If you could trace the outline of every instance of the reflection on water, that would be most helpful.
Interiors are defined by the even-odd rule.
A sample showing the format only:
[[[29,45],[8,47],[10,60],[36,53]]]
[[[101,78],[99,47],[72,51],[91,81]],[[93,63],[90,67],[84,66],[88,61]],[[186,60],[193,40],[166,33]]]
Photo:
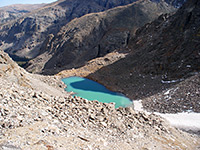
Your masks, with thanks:
[[[61,80],[67,85],[67,88],[65,90],[69,92],[74,92],[75,94],[73,95],[77,96],[90,100],[97,100],[104,103],[108,103],[113,102],[115,103],[115,107],[117,108],[121,106],[124,107],[131,105],[132,103],[129,98],[125,97],[124,95],[119,93],[113,92],[107,89],[102,85],[96,82],[85,78],[77,77],[69,77]]]

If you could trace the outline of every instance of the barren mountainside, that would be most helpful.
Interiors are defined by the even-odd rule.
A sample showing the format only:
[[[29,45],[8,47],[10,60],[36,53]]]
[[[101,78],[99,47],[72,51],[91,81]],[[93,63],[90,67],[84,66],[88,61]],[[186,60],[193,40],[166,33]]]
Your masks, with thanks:
[[[172,5],[177,8],[181,7],[184,3],[185,2],[187,1],[185,0],[165,0],[165,2],[171,5]],[[161,0],[151,0],[154,2],[159,2],[163,0]]]
[[[96,0],[92,1],[86,0],[59,0],[24,16],[10,23],[6,23],[0,26],[0,122],[0,150],[72,150],[76,149],[91,150],[123,150],[196,150],[200,149],[199,126],[195,130],[191,129],[192,134],[182,131],[180,127],[174,127],[166,120],[159,115],[166,115],[153,112],[169,113],[186,112],[200,112],[200,0],[188,0],[176,13],[173,7],[163,2],[155,3],[148,0],[141,0],[136,2],[120,0]],[[66,86],[60,79],[71,76],[80,76],[95,80],[104,85],[109,89],[123,93],[135,102],[127,108],[120,107],[116,109],[114,103],[102,103],[95,100],[91,101],[73,95],[63,90]],[[52,74],[60,72],[56,75],[52,76],[32,74],[19,66],[2,50],[24,57],[35,58],[29,62],[26,69],[37,73]],[[138,111],[135,101],[139,99],[145,111]],[[102,12],[86,14],[89,10],[94,11],[107,10]],[[178,7],[181,1],[175,0],[166,2],[176,2]],[[193,123],[197,120],[192,120],[189,124]],[[185,129],[190,130],[187,125]],[[173,12],[170,14],[164,13]],[[119,5],[126,5],[117,7]]]
[[[15,5],[11,5],[3,7],[0,7],[0,24],[6,23],[16,19],[36,9],[43,7],[46,4],[17,4]]]
[[[59,0],[31,13],[21,17],[13,22],[5,24],[0,27],[0,44],[2,49],[9,53],[22,57],[33,58],[39,54],[41,45],[50,34],[56,34],[60,30],[62,26],[67,24],[70,21],[75,18],[80,17],[86,14],[94,12],[98,12],[106,10],[112,7],[116,7],[116,6],[128,4],[133,2],[136,0],[123,1],[119,0],[115,1],[114,0],[104,1],[76,0]]]
[[[198,91],[199,87],[199,75],[196,75],[192,81],[191,79],[192,87],[188,82],[186,87],[179,91],[175,85],[180,82],[184,82],[189,77],[199,73],[200,69],[200,35],[199,37],[200,29],[200,4],[198,0],[192,0],[185,3],[183,7],[179,9],[177,13],[172,16],[164,15],[160,16],[157,20],[147,24],[143,27],[137,30],[136,35],[129,43],[129,47],[131,50],[124,58],[120,59],[114,63],[104,67],[88,75],[87,77],[101,82],[108,87],[118,90],[126,94],[132,99],[143,99],[156,94],[157,96],[151,98],[152,104],[156,109],[159,108],[161,112],[165,112],[166,108],[162,107],[162,102],[175,103],[174,105],[169,105],[176,110],[178,108],[180,113],[182,110],[186,111],[191,109],[196,112],[200,111],[199,105],[192,101],[195,100],[198,104],[199,95]],[[163,91],[168,88],[172,88],[175,93],[174,93],[172,97],[168,99]],[[172,108],[170,112],[174,112]],[[151,108],[149,109],[153,110],[155,109]],[[162,100],[166,99],[166,101]]]
[[[70,96],[69,93],[63,92],[62,83],[59,87],[60,80],[56,77],[40,76],[28,73],[17,65],[9,56],[2,51],[0,51],[0,108],[0,149],[13,149],[18,150],[25,149],[29,149],[33,150],[38,149],[98,149],[131,149],[133,148],[137,150],[146,149],[158,150],[159,149],[167,150],[169,149],[174,150],[178,148],[192,150],[198,146],[199,142],[198,137],[190,135],[172,127],[162,118],[154,114],[147,114],[143,112],[136,112],[131,107],[115,109],[114,104],[104,104],[97,101],[90,101],[77,97]]]
[[[73,19],[77,18],[89,13],[105,11],[105,10],[119,6],[126,5],[136,1],[137,0],[130,0],[126,1],[120,0],[105,0],[107,1],[100,0],[96,0],[92,1],[86,0],[82,1],[83,0],[60,0],[55,2],[33,12],[23,16],[10,23],[10,22],[0,26],[0,47],[4,50],[10,54],[15,55],[20,57],[33,58],[39,55],[41,50],[41,47],[45,41],[51,34],[55,35],[59,32],[61,28]],[[169,3],[171,1],[165,1]]]
[[[144,24],[153,20],[163,13],[168,13],[176,10],[172,7],[163,2],[161,3],[154,3],[150,1],[142,0],[137,2],[130,4],[126,6],[117,7],[104,12],[96,13],[89,14],[79,18],[73,20],[61,28],[61,30],[55,35],[51,34],[42,45],[40,55],[34,59],[30,61],[27,67],[27,70],[37,73],[52,74],[58,73],[61,70],[73,68],[81,66],[89,60],[98,57],[103,56],[108,53],[116,49],[126,47],[130,39],[134,34],[137,28],[143,26]]]
[[[200,108],[199,101],[200,97],[199,92],[200,85],[199,87],[200,79],[199,75],[200,65],[200,38],[199,34],[200,30],[200,14],[199,1],[195,0],[186,2],[174,15],[162,15],[154,21],[138,29],[135,36],[129,40],[127,48],[117,49],[110,53],[105,55],[105,56],[93,59],[87,62],[87,64],[79,68],[70,69],[62,71],[58,75],[63,77],[76,76],[80,76],[89,78],[101,83],[110,89],[121,92],[133,100],[142,100],[143,105],[147,110],[152,111],[175,113],[185,111],[185,112],[189,111],[200,112]]]

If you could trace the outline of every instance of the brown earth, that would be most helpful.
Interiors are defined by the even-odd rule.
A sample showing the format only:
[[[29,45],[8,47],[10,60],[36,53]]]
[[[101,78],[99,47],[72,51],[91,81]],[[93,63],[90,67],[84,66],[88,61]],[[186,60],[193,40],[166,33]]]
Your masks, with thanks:
[[[112,149],[132,149],[139,150],[143,149],[160,150],[158,149],[168,150],[185,149],[192,150],[198,147],[199,143],[199,138],[171,127],[165,120],[158,116],[153,114],[147,114],[143,112],[135,112],[131,107],[115,109],[114,104],[104,104],[97,101],[90,101],[76,97],[74,98],[67,93],[64,94],[62,84],[58,87],[59,79],[55,77],[41,76],[30,74],[21,68],[14,62],[4,52],[0,51],[0,68],[1,66],[0,78],[0,149],[4,150],[9,149],[17,150],[38,149],[46,149],[50,150],[55,149]]]
[[[100,57],[105,55],[111,52],[116,49],[121,48],[125,48],[134,34],[137,28],[141,27],[145,24],[155,19],[160,15],[164,13],[174,12],[175,10],[173,7],[163,2],[157,3],[146,0],[141,0],[125,6],[120,6],[103,12],[97,13],[91,13],[79,18],[77,18],[66,24],[55,34],[50,35],[43,44],[40,51],[40,55],[35,58],[28,63],[25,67],[28,71],[35,73],[48,74],[55,74],[63,70],[67,69],[76,68],[84,65],[88,61],[94,58]]]

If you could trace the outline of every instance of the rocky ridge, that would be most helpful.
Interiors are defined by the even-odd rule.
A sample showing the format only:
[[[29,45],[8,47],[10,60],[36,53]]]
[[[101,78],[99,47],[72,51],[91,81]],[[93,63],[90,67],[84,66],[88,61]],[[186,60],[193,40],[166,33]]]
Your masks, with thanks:
[[[83,76],[92,79],[101,83],[110,89],[123,93],[133,100],[138,100],[142,98],[144,107],[148,110],[153,111],[173,113],[185,111],[191,111],[198,112],[200,111],[199,102],[199,95],[198,91],[199,87],[199,70],[200,66],[199,49],[199,30],[199,9],[199,1],[192,0],[185,3],[183,7],[179,9],[177,13],[171,16],[167,15],[163,15],[151,23],[146,24],[145,26],[137,30],[135,37],[129,41],[127,50],[122,49],[98,59],[94,59],[84,66],[78,69],[68,70],[59,73],[62,77],[73,75]],[[166,94],[169,89],[170,93]],[[119,55],[124,57],[116,57]]]
[[[114,104],[104,104],[97,101],[90,101],[77,97],[74,98],[67,93],[62,92],[63,90],[62,83],[58,87],[60,81],[58,78],[45,76],[33,75],[18,67],[16,63],[11,60],[4,52],[0,51],[0,67],[2,68],[0,74],[0,144],[0,148],[4,150],[10,148],[17,150],[24,149],[108,149],[121,149],[122,147],[128,149],[172,149],[194,149],[198,144],[198,138],[178,130],[172,127],[163,119],[153,114],[147,114],[143,112],[135,112],[131,107],[115,109]],[[36,81],[35,85],[30,81]]]
[[[52,34],[56,34],[62,27],[75,18],[77,18],[89,13],[103,11],[113,7],[129,4],[136,0],[121,1],[123,0],[114,0],[104,1],[98,0],[94,1],[86,0],[60,0],[53,3],[47,5],[39,9],[17,19],[9,23],[1,25],[0,30],[0,39],[1,39],[0,43],[1,49],[6,51],[11,54],[13,54],[20,57],[33,58],[40,54],[40,49],[43,42],[45,42],[46,38]]]
[[[57,73],[62,70],[71,68],[75,68],[83,65],[87,61],[97,57],[103,56],[108,53],[115,49],[125,47],[128,45],[131,35],[133,36],[137,28],[143,26],[144,24],[153,20],[163,13],[168,13],[176,10],[172,7],[163,2],[158,3],[154,3],[150,1],[146,0],[142,0],[128,5],[115,8],[99,13],[94,13],[86,15],[80,18],[75,19],[61,28],[61,29],[56,35],[52,35],[43,43],[41,55],[30,61],[26,68],[29,72],[48,74],[53,74]]]
[[[23,16],[9,23],[3,24],[0,28],[0,48],[11,54],[12,58],[16,58],[12,56],[17,56],[24,59],[24,57],[30,59],[34,58],[44,52],[44,48],[48,48],[46,44],[52,40],[53,36],[57,36],[58,32],[63,32],[59,30],[73,19],[78,18],[86,14],[96,12],[100,12],[119,6],[123,6],[134,2],[137,0],[122,1],[124,0],[110,0],[106,1],[98,0],[94,1],[84,0],[85,1],[79,0],[74,1],[68,0],[61,0],[54,3],[47,5],[44,7]],[[115,39],[121,39],[120,36],[126,37],[128,32],[122,30],[117,34],[115,30],[110,31]],[[118,42],[114,42],[110,36],[108,36],[109,40],[108,44],[113,45],[110,47],[119,47]],[[122,41],[121,46],[126,45]],[[40,57],[40,59],[44,59],[45,62],[45,57]],[[170,3],[170,0],[165,2]],[[105,48],[108,49],[109,45]],[[155,5],[154,7],[151,9],[155,9]],[[167,7],[162,7],[165,9]],[[162,13],[166,13],[165,11]],[[119,32],[119,30],[116,31]]]
[[[36,9],[43,7],[46,4],[17,4],[15,5],[11,5],[3,7],[0,7],[0,24],[6,23],[16,19]]]

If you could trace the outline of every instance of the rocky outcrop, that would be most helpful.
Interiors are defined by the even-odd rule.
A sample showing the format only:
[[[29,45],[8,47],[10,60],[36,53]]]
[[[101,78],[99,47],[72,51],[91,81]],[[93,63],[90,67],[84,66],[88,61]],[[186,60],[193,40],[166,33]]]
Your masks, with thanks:
[[[83,0],[78,0],[74,1],[70,0],[60,0],[35,11],[28,14],[10,23],[5,24],[0,27],[0,48],[13,56],[17,56],[24,59],[24,57],[30,59],[34,58],[39,55],[43,52],[43,47],[49,39],[49,37],[56,36],[62,27],[75,18],[78,18],[86,14],[96,12],[101,12],[114,7],[126,5],[134,2],[138,0],[108,0],[104,1],[100,0],[91,1],[87,0],[81,1]],[[119,42],[114,42],[110,36],[108,36],[109,40],[113,47],[119,47],[114,45]],[[113,36],[122,40],[125,39],[119,38],[120,36],[113,30],[109,32],[114,32]],[[125,37],[128,35],[126,31],[121,30],[120,32],[123,37]],[[124,40],[122,43],[123,46],[126,42]],[[108,49],[109,47],[107,44],[106,48]],[[41,59],[45,59],[43,56]],[[168,2],[170,1],[165,1]]]
[[[156,94],[161,93],[161,100],[155,100],[158,104],[155,109],[159,108],[161,112],[165,112],[166,107],[162,107],[161,101],[165,103],[163,100],[165,96],[162,92],[168,88],[173,88],[175,84],[185,80],[192,75],[197,74],[200,70],[200,57],[199,53],[200,45],[199,41],[200,39],[199,33],[200,29],[200,22],[199,18],[200,7],[198,0],[193,0],[185,3],[183,7],[179,9],[177,13],[172,16],[164,15],[161,16],[156,20],[137,30],[135,38],[129,42],[129,47],[131,51],[126,57],[108,66],[102,68],[94,73],[88,75],[88,77],[101,82],[108,87],[113,88],[114,90],[123,92],[132,99],[143,99]],[[199,94],[195,90],[191,90],[191,86],[186,81],[185,87],[189,88],[185,91],[191,92],[191,95],[195,95],[196,98],[189,97],[185,99],[186,94],[181,94],[184,90],[180,90],[179,96],[172,96],[172,98],[169,102],[171,108],[173,105],[171,112],[181,111],[191,110],[198,112],[200,111],[199,105],[194,103],[193,105],[193,99],[199,99]],[[179,104],[171,105],[177,97]],[[188,104],[184,104],[184,98]],[[197,81],[199,81],[199,76],[197,76]],[[193,85],[196,89],[197,86]],[[153,101],[154,98],[150,99]],[[199,107],[194,107],[195,105]]]
[[[165,2],[169,4],[175,6],[173,7],[179,8],[187,1],[185,0],[165,0]],[[151,0],[154,2],[159,2],[163,0],[161,0]]]
[[[64,77],[76,75],[86,77],[92,79],[101,83],[110,89],[124,93],[133,100],[142,99],[143,101],[144,108],[150,111],[156,111],[164,113],[175,113],[185,111],[185,112],[189,111],[200,112],[200,108],[198,100],[200,99],[199,92],[199,63],[200,65],[199,45],[199,1],[188,1],[175,15],[171,16],[163,15],[151,23],[146,24],[146,25],[138,30],[134,39],[129,42],[129,48],[114,52],[100,58],[91,60],[84,66],[80,68],[70,70],[62,71],[59,75]]]
[[[143,149],[150,149],[154,150],[163,149],[184,149],[193,150],[198,144],[198,138],[178,130],[170,126],[165,120],[158,116],[153,114],[148,114],[141,112],[135,112],[131,107],[115,109],[114,104],[104,104],[97,101],[90,101],[77,97],[73,97],[66,93],[62,93],[60,87],[53,85],[59,83],[59,80],[55,79],[55,77],[39,76],[33,75],[28,73],[14,63],[4,52],[0,51],[0,67],[6,67],[10,69],[1,70],[0,75],[0,145],[0,149],[52,149],[125,149],[132,149],[133,147],[138,150]],[[31,86],[25,86],[20,84],[14,80],[9,80],[13,75],[15,71],[27,78],[28,79],[26,83]],[[15,78],[19,80],[21,79],[15,72]],[[31,80],[33,80],[37,83],[34,86]],[[52,92],[48,91],[50,87],[53,91]],[[45,84],[45,88],[41,87]]]
[[[121,1],[123,0],[109,0],[104,1],[98,0],[94,1],[86,0],[60,0],[35,11],[23,16],[16,20],[10,23],[5,24],[0,27],[0,40],[1,38],[0,45],[1,49],[4,50],[10,54],[16,55],[20,57],[33,58],[40,54],[40,50],[42,43],[46,40],[48,36],[56,34],[60,30],[62,26],[66,25],[67,23],[75,18],[77,18],[89,13],[103,11],[117,6],[129,4],[136,0]]]
[[[17,4],[15,5],[11,5],[3,7],[0,8],[0,24],[6,23],[16,19],[36,9],[38,9],[44,6],[46,4]]]
[[[55,35],[51,35],[43,44],[41,51],[41,55],[30,61],[26,68],[28,71],[36,73],[53,74],[57,73],[62,70],[71,68],[75,68],[83,65],[87,61],[97,57],[103,56],[108,53],[116,49],[122,48],[126,47],[131,37],[134,33],[137,28],[143,26],[144,24],[153,20],[163,13],[167,13],[176,10],[170,6],[165,3],[155,3],[143,0],[126,6],[114,8],[104,12],[86,15],[80,18],[72,20],[71,22],[62,27],[60,31]]]

